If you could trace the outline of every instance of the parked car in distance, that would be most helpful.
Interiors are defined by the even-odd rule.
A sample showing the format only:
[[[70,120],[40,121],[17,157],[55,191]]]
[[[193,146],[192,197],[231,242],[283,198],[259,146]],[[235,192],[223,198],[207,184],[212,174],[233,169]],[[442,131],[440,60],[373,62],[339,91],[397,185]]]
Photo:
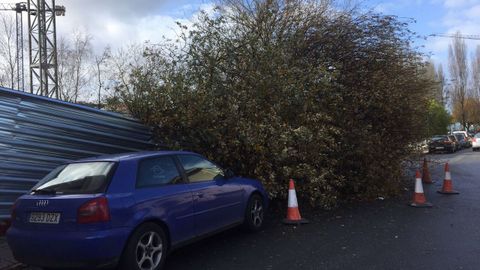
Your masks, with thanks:
[[[471,146],[470,142],[467,138],[463,133],[454,133],[454,135],[459,143],[461,149],[462,148],[469,148]]]
[[[465,148],[471,147],[472,141],[472,136],[466,131],[453,131],[452,134],[454,135],[460,140],[457,135],[460,134],[464,137],[466,142],[463,143],[462,147]]]
[[[469,133],[466,131],[453,131],[452,134],[463,134],[467,137],[469,137]]]
[[[439,152],[439,151],[443,152],[446,151],[452,153],[456,151],[458,147],[457,142],[454,135],[436,135],[431,138],[431,139],[429,143],[429,153]]]
[[[234,226],[243,225],[248,231],[259,231],[263,226],[265,209],[268,205],[268,197],[259,181],[237,176],[195,153],[176,151],[159,151],[121,154],[85,159],[60,166],[49,174],[34,187],[29,194],[21,196],[15,203],[12,213],[12,224],[7,233],[7,240],[16,260],[25,264],[47,268],[78,268],[116,267],[129,270],[162,269],[167,253],[184,244]]]
[[[478,151],[480,148],[480,133],[476,133],[472,139],[472,151]]]
[[[451,140],[452,141],[454,142],[455,146],[455,151],[457,151],[461,149],[461,146],[459,140],[454,136],[456,135],[448,135],[448,136]]]

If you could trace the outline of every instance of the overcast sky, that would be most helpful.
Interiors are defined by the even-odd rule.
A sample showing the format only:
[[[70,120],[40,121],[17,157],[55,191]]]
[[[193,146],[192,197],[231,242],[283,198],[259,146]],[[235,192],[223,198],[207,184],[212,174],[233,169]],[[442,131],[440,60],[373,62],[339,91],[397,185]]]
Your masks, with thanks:
[[[213,6],[212,2],[207,0],[196,0],[192,1],[182,0],[86,0],[57,0],[56,4],[66,6],[66,16],[57,18],[58,36],[65,37],[76,29],[88,32],[93,38],[92,43],[97,52],[107,44],[115,48],[125,44],[149,40],[153,42],[159,41],[163,35],[170,37],[174,35],[175,21],[187,22],[195,12],[203,8],[208,9]],[[480,0],[393,0],[389,1],[369,0],[361,0],[366,9],[373,9],[377,11],[402,17],[415,19],[416,23],[411,27],[420,34],[426,36],[433,33],[453,33],[458,30],[465,34],[480,34]],[[447,38],[430,38],[425,41],[418,40],[418,45],[425,45],[424,52],[432,52],[432,57],[437,63],[441,63],[446,67],[448,51],[448,44],[452,41]],[[472,52],[480,42],[471,40],[467,42]],[[11,0],[0,0],[0,2],[19,2]]]
[[[167,0],[138,0],[134,1],[116,0],[57,0],[56,4],[65,6],[67,11],[65,17],[58,18],[57,27],[60,36],[66,36],[74,30],[87,31],[93,37],[92,41],[96,49],[103,47],[108,44],[114,48],[120,45],[148,40],[155,42],[160,40],[162,36],[173,37],[175,34],[175,22],[178,21],[186,23],[192,16],[196,12],[201,9],[209,9],[212,5],[205,1]]]

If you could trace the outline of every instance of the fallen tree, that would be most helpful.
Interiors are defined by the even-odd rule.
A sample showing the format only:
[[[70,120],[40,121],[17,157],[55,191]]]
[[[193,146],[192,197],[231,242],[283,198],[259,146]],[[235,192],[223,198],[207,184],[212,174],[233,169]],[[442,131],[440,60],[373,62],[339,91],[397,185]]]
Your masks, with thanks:
[[[287,180],[293,178],[299,181],[298,192],[313,205],[328,208],[333,206],[341,199],[369,198],[393,195],[399,193],[402,176],[401,163],[411,152],[409,145],[420,140],[423,134],[427,95],[431,84],[423,75],[423,56],[412,47],[413,34],[407,24],[395,17],[372,13],[358,13],[354,10],[341,11],[323,2],[289,1],[257,1],[234,1],[223,4],[212,14],[202,13],[190,27],[180,25],[181,32],[177,40],[149,46],[145,51],[143,64],[133,70],[129,82],[118,86],[117,90],[132,114],[154,128],[157,138],[171,148],[197,151],[242,175],[258,178],[263,182],[272,197],[285,197]]]

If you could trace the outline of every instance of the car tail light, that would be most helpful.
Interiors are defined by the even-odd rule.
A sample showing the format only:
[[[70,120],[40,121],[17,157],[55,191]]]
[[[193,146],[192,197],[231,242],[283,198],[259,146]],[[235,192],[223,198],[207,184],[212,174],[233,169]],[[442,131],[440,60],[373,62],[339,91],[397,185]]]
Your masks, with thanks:
[[[451,142],[447,140],[448,141],[444,141],[444,143],[449,144],[453,143]]]
[[[476,138],[475,137],[471,139],[473,140],[471,141],[476,142]]]
[[[104,197],[100,197],[89,201],[85,203],[78,209],[77,216],[77,222],[82,224],[91,223],[101,222],[105,222],[110,220],[110,216],[108,204],[108,200]]]

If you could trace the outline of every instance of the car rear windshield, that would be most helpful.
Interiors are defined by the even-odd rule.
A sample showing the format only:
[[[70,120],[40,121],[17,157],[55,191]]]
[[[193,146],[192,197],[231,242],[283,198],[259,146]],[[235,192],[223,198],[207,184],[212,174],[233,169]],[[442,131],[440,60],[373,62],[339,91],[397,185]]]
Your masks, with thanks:
[[[476,138],[480,138],[480,133],[477,133],[477,135],[476,133],[474,137]]]
[[[83,163],[73,163],[61,166],[54,170],[40,181],[32,190],[32,193],[39,194],[89,194],[104,193],[109,184],[115,163],[111,162],[85,162]]]

